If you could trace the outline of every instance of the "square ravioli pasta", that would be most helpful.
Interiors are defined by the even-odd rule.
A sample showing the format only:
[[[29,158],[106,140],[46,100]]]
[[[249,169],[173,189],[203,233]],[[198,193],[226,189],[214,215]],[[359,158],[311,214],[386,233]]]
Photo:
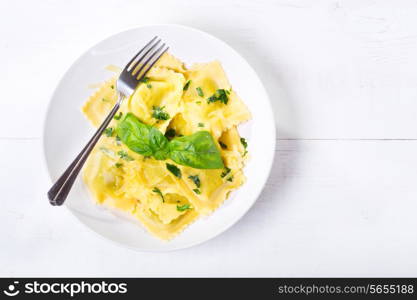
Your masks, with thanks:
[[[164,54],[129,99],[124,100],[121,107],[88,159],[83,171],[83,179],[96,203],[127,213],[137,219],[153,235],[164,240],[172,239],[200,216],[209,214],[219,207],[232,191],[242,185],[245,180],[243,169],[247,156],[246,142],[242,142],[237,126],[250,118],[250,113],[243,102],[232,89],[219,62],[193,65],[189,70],[180,60],[169,54]],[[184,136],[188,136],[204,130],[210,134],[223,163],[224,168],[208,169],[199,169],[176,163],[169,156],[157,159],[151,156],[143,156],[124,143],[118,134],[117,128],[126,114],[133,114],[144,127],[156,129],[163,134],[168,142]],[[115,76],[102,84],[83,106],[83,112],[95,127],[99,126],[117,100]]]

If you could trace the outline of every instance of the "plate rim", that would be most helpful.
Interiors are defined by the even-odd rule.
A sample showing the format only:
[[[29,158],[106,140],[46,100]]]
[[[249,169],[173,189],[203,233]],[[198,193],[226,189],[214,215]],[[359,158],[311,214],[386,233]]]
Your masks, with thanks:
[[[273,126],[271,129],[272,136],[271,137],[272,142],[271,146],[272,150],[272,154],[269,159],[268,168],[265,173],[263,183],[253,200],[243,213],[231,223],[216,232],[208,238],[202,240],[186,243],[180,246],[172,247],[168,249],[144,249],[125,244],[107,237],[101,234],[83,222],[76,214],[74,210],[64,203],[65,208],[70,212],[71,217],[77,220],[85,228],[92,232],[101,239],[123,248],[145,253],[158,253],[171,252],[189,248],[205,243],[221,235],[239,222],[248,212],[258,200],[264,190],[267,180],[270,175],[275,157],[276,141],[276,120],[273,111],[270,97],[266,88],[261,79],[256,71],[242,55],[225,41],[210,33],[190,26],[174,23],[157,23],[153,24],[148,24],[140,26],[129,26],[105,36],[104,38],[101,38],[77,56],[75,60],[71,62],[69,66],[60,78],[49,98],[46,108],[43,115],[42,134],[41,140],[42,148],[43,165],[47,172],[50,184],[53,184],[51,171],[47,161],[46,146],[46,142],[47,122],[55,95],[68,74],[77,63],[81,60],[83,56],[89,52],[101,43],[116,36],[129,31],[151,27],[175,27],[196,32],[196,33],[204,35],[221,43],[239,57],[256,76],[264,92],[267,99],[267,104],[270,112],[270,116]]]

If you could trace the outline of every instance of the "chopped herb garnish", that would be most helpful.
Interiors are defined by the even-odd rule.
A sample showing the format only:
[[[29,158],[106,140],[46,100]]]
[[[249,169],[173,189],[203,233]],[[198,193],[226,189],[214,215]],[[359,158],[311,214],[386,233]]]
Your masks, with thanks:
[[[181,212],[185,211],[186,210],[191,209],[191,206],[189,204],[185,204],[183,205],[177,205],[177,210]]]
[[[193,189],[194,192],[199,195],[201,194],[201,191],[198,189]]]
[[[111,157],[112,158],[117,158],[115,154],[112,150],[108,150],[110,149],[104,147],[100,147],[99,150],[103,152],[105,154]]]
[[[166,168],[174,175],[179,178],[181,178],[182,174],[181,175],[181,171],[177,166],[170,164],[166,163]]]
[[[202,87],[197,87],[196,89],[198,94],[200,97],[204,97],[204,94],[201,88]]]
[[[176,133],[175,129],[171,128],[169,129],[165,132],[165,137],[168,137],[166,138],[171,139],[175,137]]]
[[[223,178],[230,173],[231,169],[227,167],[226,166],[221,174],[221,178]]]
[[[245,150],[243,156],[244,156],[248,153],[247,148],[248,145],[246,139],[242,137],[243,138],[240,138],[241,143],[243,146]]]
[[[115,163],[116,168],[119,168],[123,166],[123,164],[121,163]]]
[[[218,89],[214,94],[207,99],[208,104],[209,103],[213,103],[219,101],[225,104],[227,104],[229,100],[228,96],[230,93],[231,92],[223,89]]]
[[[153,110],[152,117],[158,120],[167,120],[171,117],[170,116],[167,112],[164,111],[165,106],[161,107],[155,106],[153,106]]]
[[[183,91],[184,91],[188,90],[190,83],[191,85],[191,80],[188,80],[185,85],[184,84]]]
[[[230,176],[227,180],[227,181],[232,182],[233,180],[233,176]]]
[[[105,102],[109,102],[111,101],[105,98],[102,98],[102,101]]]
[[[197,104],[201,104],[203,102],[199,101],[196,101]]]
[[[190,175],[188,178],[193,181],[197,188],[200,188],[201,184],[201,183],[200,179],[198,175]]]
[[[117,152],[117,153],[120,157],[120,158],[125,160],[128,161],[132,161],[135,159],[129,155],[128,154],[126,151],[122,150],[120,151]]]
[[[103,135],[104,133],[107,137],[111,137],[113,135],[113,131],[114,132],[112,127],[110,127],[106,128],[103,132]]]
[[[220,141],[219,142],[219,143],[222,149],[227,149],[228,148],[227,145]]]
[[[162,198],[162,202],[165,202],[164,196],[163,195],[159,188],[155,187],[154,187],[152,191],[155,193],[157,193]]]
[[[121,140],[119,136],[117,136],[115,137],[116,143],[119,147],[121,144]]]
[[[240,141],[241,143],[245,149],[246,149],[248,145],[246,139],[242,137],[241,136]]]
[[[148,83],[150,79],[148,78],[150,77],[144,77],[138,82],[144,83]]]
[[[135,214],[137,210],[138,203],[135,203],[134,207],[132,211],[132,214]]]
[[[121,111],[116,115],[114,117],[115,120],[120,120],[123,114]]]
[[[147,88],[151,89],[152,87],[152,85],[151,84],[147,84]]]
[[[198,123],[198,127],[204,127],[205,126],[204,123]]]
[[[111,89],[114,89],[114,85],[111,85]]]
[[[126,150],[130,154],[136,153],[146,157],[152,157],[157,160],[163,161],[169,159],[171,160],[166,162],[177,165],[188,166],[197,169],[222,169],[224,165],[218,144],[211,134],[207,131],[202,130],[181,138],[174,138],[169,141],[159,129],[147,124],[142,123],[136,116],[129,112],[117,123],[116,133],[127,148],[120,148],[117,150]],[[141,158],[134,155],[135,160]],[[133,152],[128,151],[129,148]]]

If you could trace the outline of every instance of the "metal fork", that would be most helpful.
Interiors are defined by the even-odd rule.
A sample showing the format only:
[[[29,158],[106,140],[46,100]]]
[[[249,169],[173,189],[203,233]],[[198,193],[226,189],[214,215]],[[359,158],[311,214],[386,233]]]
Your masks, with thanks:
[[[147,73],[159,59],[169,48],[165,43],[161,43],[161,39],[156,36],[137,53],[129,62],[121,73],[116,83],[116,89],[118,96],[118,101],[90,140],[71,164],[51,188],[48,192],[48,197],[51,204],[55,206],[62,205],[66,199],[74,183],[76,178],[89,155],[100,138],[103,132],[115,115],[124,99],[130,96]]]

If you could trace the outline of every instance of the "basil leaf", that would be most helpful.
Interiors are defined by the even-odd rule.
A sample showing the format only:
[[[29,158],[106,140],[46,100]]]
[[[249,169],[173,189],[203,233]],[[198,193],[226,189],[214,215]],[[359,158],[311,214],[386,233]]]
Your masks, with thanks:
[[[103,132],[103,134],[107,136],[107,137],[111,137],[113,134],[113,128],[111,127],[106,128]]]
[[[171,140],[169,144],[169,157],[175,162],[181,165],[188,166],[199,169],[220,169],[224,167],[220,152],[216,146],[214,140],[208,131],[200,131],[188,136],[178,137]]]
[[[158,160],[162,160],[167,158],[168,144],[168,140],[157,128],[144,124],[136,117],[132,113],[128,113],[119,123],[116,129],[117,135],[126,146],[133,151],[146,157],[153,156]]]
[[[248,152],[247,150],[248,144],[245,138],[241,137],[240,140],[242,145],[243,145],[245,152],[244,150],[243,156],[245,156]]]

